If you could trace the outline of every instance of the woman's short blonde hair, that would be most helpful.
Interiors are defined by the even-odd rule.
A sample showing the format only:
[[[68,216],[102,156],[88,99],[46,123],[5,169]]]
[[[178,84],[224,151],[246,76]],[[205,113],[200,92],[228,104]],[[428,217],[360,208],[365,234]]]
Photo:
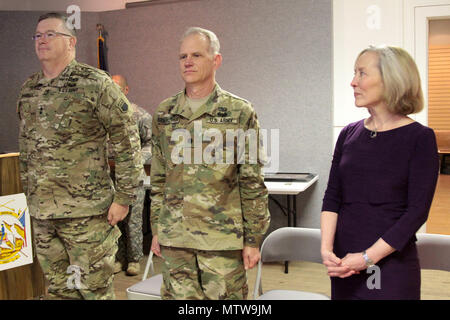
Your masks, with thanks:
[[[420,112],[423,109],[424,101],[419,72],[416,64],[408,52],[401,48],[389,46],[372,46],[363,50],[358,57],[367,52],[374,52],[379,57],[378,65],[384,86],[384,99],[387,104],[390,111],[397,114],[407,115]]]

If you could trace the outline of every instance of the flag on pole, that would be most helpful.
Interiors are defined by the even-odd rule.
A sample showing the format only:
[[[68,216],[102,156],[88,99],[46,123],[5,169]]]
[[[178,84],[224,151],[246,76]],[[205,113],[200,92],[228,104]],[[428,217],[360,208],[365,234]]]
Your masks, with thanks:
[[[103,37],[102,38],[103,27],[101,24],[97,24],[97,30],[99,31],[99,35],[97,39],[97,48],[98,66],[97,66],[99,69],[107,71],[106,62],[105,51],[105,47],[104,43],[105,41]]]

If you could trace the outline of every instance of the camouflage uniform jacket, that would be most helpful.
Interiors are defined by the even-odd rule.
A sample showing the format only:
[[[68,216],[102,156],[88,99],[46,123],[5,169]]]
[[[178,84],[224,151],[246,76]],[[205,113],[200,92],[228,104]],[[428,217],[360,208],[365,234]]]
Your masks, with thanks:
[[[150,164],[152,155],[151,150],[151,136],[152,116],[145,110],[134,103],[131,103],[131,107],[133,111],[133,117],[138,127],[140,139],[141,147],[141,153],[144,164]],[[114,151],[109,140],[108,142],[108,147],[109,157],[114,157]]]
[[[239,250],[246,246],[258,247],[269,225],[270,217],[268,209],[268,192],[263,180],[262,165],[259,159],[251,164],[247,153],[244,163],[237,161],[237,150],[234,139],[230,144],[226,138],[226,130],[232,131],[253,129],[259,133],[259,124],[254,110],[249,102],[222,90],[217,84],[209,100],[193,114],[187,104],[184,91],[163,101],[154,113],[152,129],[153,157],[151,167],[151,223],[153,235],[158,235],[159,243],[166,246],[204,250]],[[222,139],[224,143],[219,150],[224,152],[223,163],[207,161],[180,161],[176,159],[178,138],[173,141],[172,135],[176,129],[184,129],[190,133],[188,142],[195,142],[188,147],[190,156],[200,150],[194,147],[199,138],[194,136],[194,127],[201,125],[203,133],[200,142],[201,154],[212,140],[204,135],[205,130],[216,130],[218,140]],[[233,155],[235,161],[226,161],[228,152]]]
[[[23,85],[18,99],[17,108],[20,121],[19,143],[21,180],[31,215],[38,219],[73,218],[105,214],[113,201],[120,204],[129,205],[135,200],[135,190],[142,182],[139,178],[142,168],[138,130],[128,101],[111,79],[107,73],[72,59],[70,64],[54,79],[45,79],[41,71],[32,75]],[[119,156],[115,158],[117,183],[115,191],[109,175],[109,167],[107,159],[106,140],[108,132],[115,151]]]
[[[132,103],[133,116],[138,126],[139,133],[141,145],[141,152],[144,164],[150,164],[152,155],[151,150],[151,138],[152,130],[151,132],[152,120],[152,116],[145,110],[137,105]]]

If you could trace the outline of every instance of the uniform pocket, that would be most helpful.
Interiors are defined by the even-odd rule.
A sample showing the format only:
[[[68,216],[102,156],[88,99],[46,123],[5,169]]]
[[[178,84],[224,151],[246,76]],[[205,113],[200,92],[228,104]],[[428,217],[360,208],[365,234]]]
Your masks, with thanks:
[[[102,242],[90,248],[88,253],[89,257],[89,275],[87,278],[87,284],[89,289],[102,288],[109,286],[113,280],[115,257],[118,247],[117,243],[121,233],[117,226],[112,227],[108,225],[109,227],[107,231],[105,231],[104,238]],[[101,216],[107,224],[105,216]]]

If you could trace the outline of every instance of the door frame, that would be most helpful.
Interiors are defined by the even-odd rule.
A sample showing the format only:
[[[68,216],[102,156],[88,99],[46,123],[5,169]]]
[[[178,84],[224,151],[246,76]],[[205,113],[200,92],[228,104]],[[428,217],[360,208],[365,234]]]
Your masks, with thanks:
[[[421,76],[421,81],[424,98],[424,110],[412,117],[424,125],[428,125],[428,47],[429,25],[429,20],[442,19],[450,19],[450,0],[404,0],[404,28],[403,37],[404,47],[412,56],[415,60]]]

